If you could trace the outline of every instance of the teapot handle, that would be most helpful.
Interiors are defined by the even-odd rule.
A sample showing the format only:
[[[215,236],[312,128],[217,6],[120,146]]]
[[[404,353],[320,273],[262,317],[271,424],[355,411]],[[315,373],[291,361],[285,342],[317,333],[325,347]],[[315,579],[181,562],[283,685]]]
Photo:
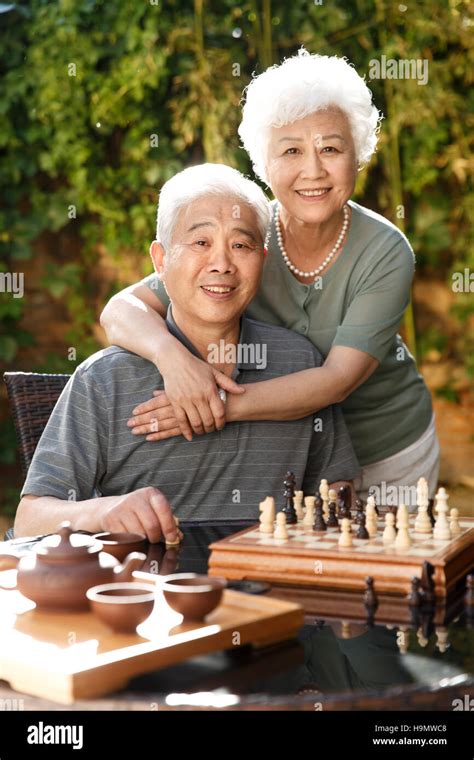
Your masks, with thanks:
[[[12,554],[0,554],[0,571],[12,569],[17,569],[20,558],[19,556]],[[17,585],[11,586],[6,586],[0,583],[0,590],[17,590]]]
[[[132,574],[134,570],[136,570],[143,566],[143,565],[146,560],[146,554],[139,552],[132,552],[126,556],[123,564],[119,565],[114,568],[114,581],[124,582],[128,582],[133,580]]]

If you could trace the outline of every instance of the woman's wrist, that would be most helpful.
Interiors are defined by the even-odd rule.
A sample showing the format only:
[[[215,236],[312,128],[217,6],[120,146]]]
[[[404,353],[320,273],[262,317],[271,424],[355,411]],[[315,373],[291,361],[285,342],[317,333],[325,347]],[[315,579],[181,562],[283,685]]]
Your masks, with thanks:
[[[166,334],[160,335],[156,341],[156,345],[152,360],[162,375],[170,365],[176,364],[179,357],[185,352],[189,353],[185,347],[172,335],[166,330]]]

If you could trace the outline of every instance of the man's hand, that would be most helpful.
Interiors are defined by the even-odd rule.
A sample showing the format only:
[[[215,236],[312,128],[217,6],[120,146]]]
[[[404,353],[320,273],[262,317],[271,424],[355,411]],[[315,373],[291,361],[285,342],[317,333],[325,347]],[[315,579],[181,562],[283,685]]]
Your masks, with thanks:
[[[112,506],[105,505],[100,518],[101,530],[116,532],[124,531],[144,535],[152,543],[157,543],[163,538],[168,541],[175,542],[178,538],[182,539],[183,535],[177,527],[169,503],[164,495],[159,489],[152,487],[145,487],[124,495]]]

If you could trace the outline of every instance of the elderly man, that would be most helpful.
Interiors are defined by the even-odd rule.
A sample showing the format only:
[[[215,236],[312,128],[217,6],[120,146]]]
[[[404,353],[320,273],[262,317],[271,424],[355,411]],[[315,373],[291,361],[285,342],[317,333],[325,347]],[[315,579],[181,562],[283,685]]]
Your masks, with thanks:
[[[61,395],[38,445],[23,488],[15,524],[15,535],[50,532],[65,518],[77,529],[127,531],[144,534],[152,541],[177,539],[177,530],[173,515],[189,520],[198,519],[227,520],[258,519],[258,503],[269,494],[279,494],[285,470],[293,469],[299,487],[313,493],[322,477],[333,483],[350,480],[360,471],[339,407],[330,407],[298,420],[235,422],[191,440],[176,435],[156,443],[131,434],[127,423],[131,409],[165,386],[156,365],[124,349],[114,346],[93,355],[79,366]],[[286,329],[251,320],[242,315],[259,287],[264,258],[263,242],[270,217],[269,205],[260,188],[229,167],[210,164],[188,168],[166,183],[161,192],[158,212],[157,239],[150,248],[154,265],[172,300],[166,316],[169,330],[191,353],[209,360],[238,384],[252,383],[322,365],[322,357],[307,339]]]

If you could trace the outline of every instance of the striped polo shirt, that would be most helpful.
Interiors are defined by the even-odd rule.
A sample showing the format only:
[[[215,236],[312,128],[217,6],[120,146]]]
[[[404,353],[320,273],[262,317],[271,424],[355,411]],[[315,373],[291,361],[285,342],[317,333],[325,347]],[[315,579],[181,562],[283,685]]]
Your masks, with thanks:
[[[150,399],[153,391],[164,387],[162,377],[154,364],[120,347],[112,346],[94,354],[79,366],[64,389],[43,432],[21,493],[79,501],[97,496],[122,495],[147,486],[157,487],[165,494],[175,515],[185,520],[221,520],[258,519],[260,502],[268,495],[275,496],[278,506],[283,506],[283,481],[287,469],[295,473],[297,487],[313,494],[323,477],[330,482],[356,477],[359,468],[340,408],[335,405],[319,411],[315,415],[292,421],[248,421],[228,423],[223,430],[193,437],[191,442],[179,436],[156,442],[132,434],[126,423],[136,405]],[[289,330],[253,320],[244,316],[242,320],[234,379],[240,384],[260,382],[321,365],[323,358],[308,339]],[[170,331],[195,354],[199,355],[174,322],[171,307],[166,318]]]

